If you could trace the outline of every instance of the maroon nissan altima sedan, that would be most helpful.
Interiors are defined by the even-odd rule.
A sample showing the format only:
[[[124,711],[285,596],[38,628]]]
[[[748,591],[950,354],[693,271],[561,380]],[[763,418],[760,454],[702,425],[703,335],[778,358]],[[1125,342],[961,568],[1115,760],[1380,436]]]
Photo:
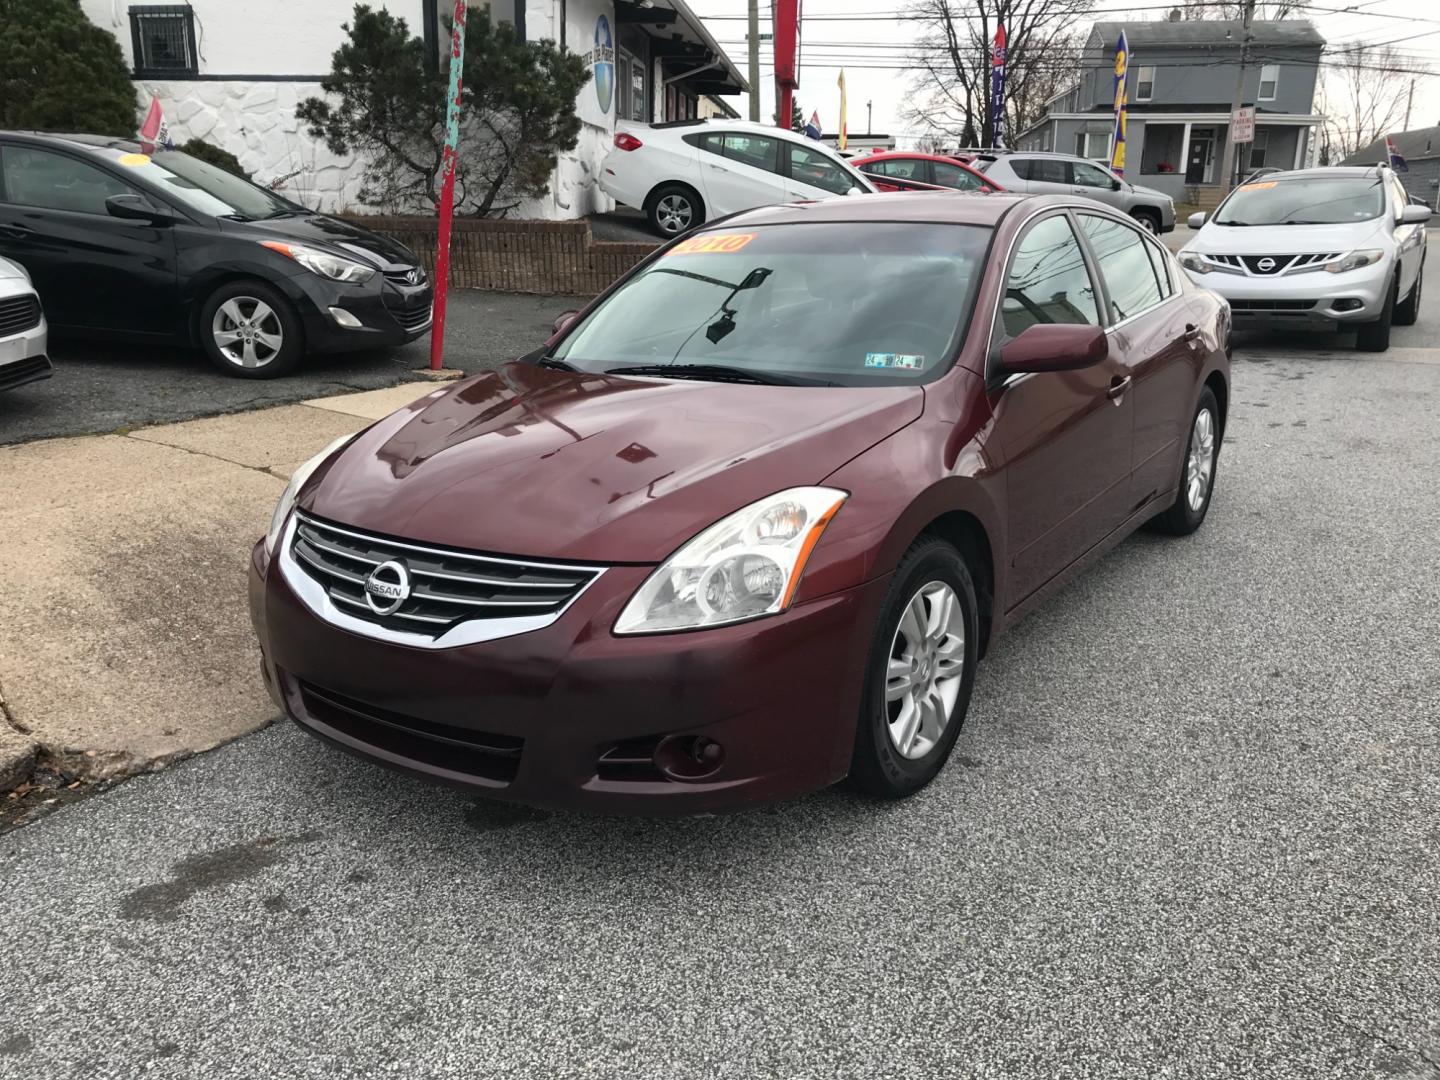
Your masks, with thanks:
[[[926,785],[945,764],[965,717],[977,665],[997,635],[1141,524],[1183,535],[1201,526],[1210,505],[1228,398],[1228,305],[1187,280],[1168,252],[1127,218],[1088,201],[1009,195],[904,194],[765,208],[731,217],[661,248],[528,356],[433,393],[323,452],[296,472],[253,556],[249,601],[271,694],[299,726],[351,752],[426,777],[520,802],[636,813],[694,813],[741,807],[823,787],[846,777],[877,797],[902,797]]]

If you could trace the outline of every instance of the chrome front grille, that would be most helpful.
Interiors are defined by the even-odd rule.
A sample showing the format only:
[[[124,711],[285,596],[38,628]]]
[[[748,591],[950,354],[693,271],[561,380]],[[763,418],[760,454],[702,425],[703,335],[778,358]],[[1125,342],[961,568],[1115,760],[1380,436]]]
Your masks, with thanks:
[[[405,286],[416,286],[425,284],[428,276],[422,267],[408,267],[403,269],[384,271],[384,277],[393,283]]]
[[[32,294],[19,296],[0,298],[0,338],[22,333],[37,327],[41,319],[41,308],[36,296]]]
[[[289,550],[295,567],[320,586],[337,611],[384,629],[439,640],[457,628],[488,622],[504,623],[512,633],[549,624],[602,573],[602,568],[525,561],[402,542],[338,526],[305,514],[297,514]],[[391,611],[392,598],[368,595],[367,585],[377,568],[390,565],[376,580],[405,582],[405,595]],[[506,633],[469,634],[469,640],[482,640]]]
[[[1339,258],[1342,253],[1308,253],[1295,255],[1213,255],[1207,256],[1212,262],[1246,272],[1251,275],[1267,277],[1321,269],[1330,262]]]

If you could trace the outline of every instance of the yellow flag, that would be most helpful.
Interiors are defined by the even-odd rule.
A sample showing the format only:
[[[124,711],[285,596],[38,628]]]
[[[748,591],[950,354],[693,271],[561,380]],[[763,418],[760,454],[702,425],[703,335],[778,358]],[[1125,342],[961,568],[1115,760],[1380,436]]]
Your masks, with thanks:
[[[848,144],[846,91],[846,82],[843,67],[839,74],[837,82],[840,92],[839,123],[837,149],[845,150]]]

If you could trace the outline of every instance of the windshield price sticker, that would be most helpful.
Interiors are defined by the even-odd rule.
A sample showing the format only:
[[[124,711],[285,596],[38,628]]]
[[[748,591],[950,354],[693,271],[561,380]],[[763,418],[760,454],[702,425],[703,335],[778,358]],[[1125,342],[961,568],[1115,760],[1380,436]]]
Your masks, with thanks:
[[[868,368],[888,368],[914,370],[921,370],[924,365],[924,356],[912,354],[878,353],[867,353],[865,357],[864,366]]]
[[[682,241],[670,250],[667,254],[672,255],[706,253],[734,253],[740,251],[755,238],[756,234],[705,234]]]
[[[127,153],[118,158],[118,164],[127,167],[140,167],[149,164],[151,159],[148,155],[140,153]]]
[[[1264,182],[1259,182],[1242,185],[1240,190],[1245,191],[1267,189],[1273,188],[1277,186],[1277,182],[1273,181],[1268,181]]]

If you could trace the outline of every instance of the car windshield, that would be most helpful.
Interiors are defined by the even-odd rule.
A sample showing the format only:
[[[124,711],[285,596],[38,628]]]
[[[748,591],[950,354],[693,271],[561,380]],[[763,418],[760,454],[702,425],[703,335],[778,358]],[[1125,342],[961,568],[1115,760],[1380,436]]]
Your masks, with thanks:
[[[676,244],[613,293],[560,343],[551,358],[583,371],[605,372],[627,367],[679,377],[865,386],[921,382],[945,368],[968,321],[990,234],[989,228],[965,225],[848,222],[734,227],[696,234]]]
[[[114,160],[129,172],[148,181],[185,206],[212,216],[254,219],[305,212],[305,208],[246,180],[182,152],[162,150],[150,155],[111,151]]]
[[[1231,226],[1253,226],[1317,224],[1340,224],[1375,218],[1381,215],[1384,209],[1383,183],[1378,177],[1311,177],[1292,179],[1262,179],[1242,185],[1226,200],[1213,219],[1216,224]]]

